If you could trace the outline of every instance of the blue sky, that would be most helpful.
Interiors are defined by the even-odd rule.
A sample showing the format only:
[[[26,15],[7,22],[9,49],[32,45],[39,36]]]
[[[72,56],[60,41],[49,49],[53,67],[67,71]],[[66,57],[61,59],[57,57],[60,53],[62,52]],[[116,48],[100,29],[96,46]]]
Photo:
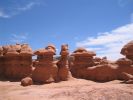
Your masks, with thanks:
[[[65,43],[69,44],[69,47],[71,52],[78,47],[84,47],[89,50],[93,50],[96,51],[97,55],[103,57],[101,56],[106,56],[112,60],[119,58],[121,56],[119,53],[122,46],[129,41],[133,39],[133,0],[0,0],[0,45],[15,44],[16,42],[23,43],[29,43],[34,50],[47,46],[47,44],[52,43],[56,45],[57,49],[57,54],[59,53],[61,44]]]

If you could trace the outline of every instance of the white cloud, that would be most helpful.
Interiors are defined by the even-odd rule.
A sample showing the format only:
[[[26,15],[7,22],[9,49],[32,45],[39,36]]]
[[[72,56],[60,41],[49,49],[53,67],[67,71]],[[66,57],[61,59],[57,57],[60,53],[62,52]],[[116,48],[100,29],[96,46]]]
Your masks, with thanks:
[[[31,2],[22,7],[16,8],[20,11],[25,11],[30,9],[35,5],[37,4],[35,2]]]
[[[9,4],[8,7],[4,6],[6,7],[1,7],[0,10],[0,18],[10,18],[23,12],[31,9],[36,5],[40,5],[40,4],[39,0],[38,2],[34,0],[29,0],[31,1],[28,1],[23,4],[20,3],[22,2],[16,2],[12,4]]]
[[[76,44],[77,47],[84,47],[88,49],[88,51],[90,47],[90,50],[94,50],[96,51],[98,56],[107,56],[109,59],[114,60],[115,60],[121,57],[123,55],[120,55],[120,51],[124,44],[125,44],[131,40],[133,40],[133,23],[126,25],[115,29],[109,32],[104,32],[99,34],[95,37],[88,37],[86,40],[78,42]]]
[[[1,9],[0,11],[0,18],[9,18],[11,16],[6,15],[5,12],[4,13]]]
[[[22,43],[26,42],[28,38],[28,34],[12,34],[10,40],[11,42],[16,43]]]

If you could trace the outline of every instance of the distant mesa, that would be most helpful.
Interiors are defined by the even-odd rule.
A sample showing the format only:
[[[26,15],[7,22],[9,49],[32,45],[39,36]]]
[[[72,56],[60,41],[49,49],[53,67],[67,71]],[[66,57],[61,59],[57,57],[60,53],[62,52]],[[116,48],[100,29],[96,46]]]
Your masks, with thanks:
[[[108,60],[107,57],[102,57],[104,58],[97,57],[95,52],[93,51],[89,51],[84,48],[78,48],[71,54],[69,53],[69,49],[68,44],[65,44],[61,45],[60,57],[57,58],[59,59],[55,59],[54,55],[56,55],[56,47],[52,44],[50,44],[44,48],[39,49],[35,51],[32,51],[31,47],[27,44],[20,44],[0,46],[0,76],[10,80],[16,80],[20,81],[21,79],[21,84],[22,86],[26,86],[38,83],[42,83],[42,84],[54,82],[64,81],[68,81],[73,79],[74,78],[79,78],[96,81],[99,82],[104,82],[114,80],[123,80],[126,84],[133,83],[133,41],[130,41],[130,42],[123,46],[120,53],[125,56],[124,58],[120,58],[114,62]],[[32,56],[33,56],[36,55],[37,59],[32,60]]]

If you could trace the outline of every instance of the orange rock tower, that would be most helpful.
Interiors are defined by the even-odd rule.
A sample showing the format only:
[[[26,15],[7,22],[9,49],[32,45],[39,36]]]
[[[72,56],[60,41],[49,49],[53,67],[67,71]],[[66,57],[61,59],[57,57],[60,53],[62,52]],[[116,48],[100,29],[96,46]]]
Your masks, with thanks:
[[[65,44],[61,46],[61,50],[60,54],[61,56],[59,62],[57,64],[59,69],[58,74],[59,81],[60,80],[64,80],[62,81],[69,80],[71,77],[72,79],[72,77],[69,67],[68,59],[69,55],[68,46],[69,45]]]
[[[55,61],[53,61],[53,55],[55,55],[56,51],[56,49],[54,45],[48,45],[46,48],[42,49],[40,49],[34,52],[35,55],[37,55],[37,60],[35,62],[34,66],[35,68],[32,74],[32,77],[33,81],[43,83],[48,83],[57,81],[57,78],[58,68]]]

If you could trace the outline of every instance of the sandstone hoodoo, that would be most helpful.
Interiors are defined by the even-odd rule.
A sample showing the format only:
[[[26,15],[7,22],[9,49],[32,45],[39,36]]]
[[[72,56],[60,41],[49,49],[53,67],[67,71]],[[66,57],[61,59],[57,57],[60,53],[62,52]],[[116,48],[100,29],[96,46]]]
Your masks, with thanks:
[[[71,68],[72,75],[75,77],[87,79],[95,81],[100,81],[100,82],[102,81],[103,82],[112,80],[117,79],[117,66],[113,65],[108,63],[107,59],[102,59],[97,57],[93,58],[95,56],[96,56],[95,52],[91,51],[88,51],[83,48],[81,48],[77,49],[76,51],[73,51],[75,52],[71,55],[74,56],[73,66]]]
[[[76,50],[69,56],[69,52],[68,45],[66,44],[62,45],[60,55],[61,55],[59,60],[54,60],[54,55],[56,54],[56,50],[55,46],[51,44],[46,47],[35,51],[34,53],[37,57],[37,59],[33,60],[32,59],[33,53],[32,55],[32,50],[28,44],[20,44],[12,45],[0,46],[0,75],[8,78],[15,79],[22,79],[21,83],[24,87],[25,86],[32,84],[32,79],[34,82],[43,83],[48,83],[61,81],[65,81],[71,79],[73,75],[73,77],[86,79],[90,80],[103,82],[108,81],[114,80],[116,79],[123,80],[127,83],[133,83],[133,41],[132,41],[128,43],[122,48],[121,52],[125,57],[126,58],[121,58],[114,62],[109,61],[106,57],[102,58],[97,57],[93,57],[96,56],[96,53],[92,51],[87,51],[87,50],[83,48],[79,48]]]
[[[49,45],[45,48],[41,49],[35,51],[34,54],[37,55],[37,59],[34,63],[34,66],[35,68],[32,74],[33,81],[43,83],[48,83],[57,81],[57,78],[58,68],[55,61],[53,59],[53,55],[55,55],[56,51],[56,49],[54,45]]]
[[[127,58],[121,58],[116,61],[116,62],[117,63],[119,67],[119,71],[120,75],[119,73],[118,79],[121,79],[126,80],[125,76],[128,75],[126,76],[133,75],[133,41],[130,41],[130,42],[123,46],[123,48],[122,48],[120,53],[126,57]],[[123,72],[126,73],[128,74],[123,74]],[[131,78],[130,82],[132,80],[133,81]]]
[[[88,67],[92,67],[94,65],[93,56],[96,56],[96,53],[92,51],[87,51],[87,50],[83,48],[79,48],[73,52],[71,56],[74,56],[73,66],[71,67],[71,71],[74,77],[85,78],[86,78],[85,72],[83,71],[86,71]]]
[[[32,50],[29,46],[28,44],[17,44],[15,45],[4,46],[3,48],[4,54],[4,63],[5,71],[4,73],[6,77],[16,79],[20,79],[30,75],[32,70]],[[25,47],[25,52],[23,55],[23,47]]]
[[[68,45],[66,44],[61,46],[61,50],[60,55],[61,55],[60,59],[57,64],[59,69],[58,72],[58,76],[59,80],[65,81],[70,79],[71,77],[72,79],[72,76],[69,68],[68,57],[69,56]]]
[[[133,41],[131,41],[125,45],[121,50],[121,55],[122,53],[125,57],[126,55],[126,58],[131,59],[133,62]]]

